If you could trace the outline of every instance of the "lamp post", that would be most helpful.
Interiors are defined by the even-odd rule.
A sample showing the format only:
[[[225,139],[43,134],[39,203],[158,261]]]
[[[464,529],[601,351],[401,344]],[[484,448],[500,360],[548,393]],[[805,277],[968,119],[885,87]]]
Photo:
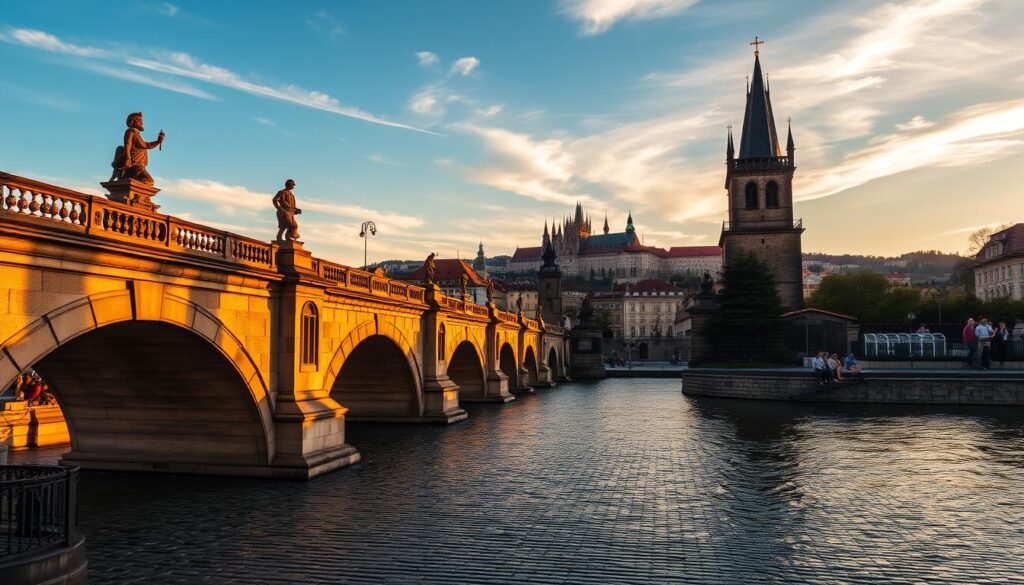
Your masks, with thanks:
[[[375,223],[372,220],[361,223],[361,230],[359,236],[364,239],[364,261],[363,268],[368,269],[367,254],[368,240],[370,236],[376,235],[377,231]]]

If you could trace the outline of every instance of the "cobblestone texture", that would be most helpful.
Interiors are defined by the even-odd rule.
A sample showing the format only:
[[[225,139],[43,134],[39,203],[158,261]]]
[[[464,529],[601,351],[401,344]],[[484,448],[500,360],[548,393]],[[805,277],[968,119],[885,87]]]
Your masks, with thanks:
[[[226,478],[90,473],[83,480],[81,510],[93,583],[534,583],[559,584],[766,583],[1024,583],[1024,509],[1019,500],[1024,487],[1024,413],[1014,409],[830,405],[730,401],[680,396],[678,380],[633,380],[563,385],[511,403],[473,407],[469,421],[448,427],[413,425],[350,425],[350,441],[361,449],[365,462],[309,483]]]

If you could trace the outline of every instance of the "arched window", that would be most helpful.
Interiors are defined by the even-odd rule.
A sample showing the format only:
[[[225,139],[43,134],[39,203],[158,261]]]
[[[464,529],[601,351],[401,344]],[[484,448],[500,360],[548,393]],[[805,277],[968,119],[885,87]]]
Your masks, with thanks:
[[[441,323],[438,328],[437,343],[437,361],[445,361],[446,334],[446,331],[444,323]]]
[[[775,208],[779,207],[778,185],[775,181],[769,181],[766,187],[766,207],[771,208]]]
[[[746,184],[745,191],[745,209],[754,209],[758,208],[758,189],[755,182],[751,181]]]
[[[306,302],[303,306],[301,313],[300,342],[300,368],[305,367],[308,369],[316,369],[318,364],[319,346],[319,335],[318,312],[315,304],[311,302]]]

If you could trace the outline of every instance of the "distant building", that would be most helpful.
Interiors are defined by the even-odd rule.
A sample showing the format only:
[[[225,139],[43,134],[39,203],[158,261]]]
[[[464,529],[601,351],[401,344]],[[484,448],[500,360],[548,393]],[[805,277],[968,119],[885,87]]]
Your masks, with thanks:
[[[586,215],[581,205],[577,204],[574,216],[552,224],[550,230],[545,222],[540,246],[517,248],[508,265],[508,272],[522,274],[535,273],[541,265],[543,249],[549,242],[555,250],[563,276],[581,279],[609,279],[615,282],[635,282],[647,279],[667,279],[676,274],[702,275],[706,271],[717,277],[721,271],[721,249],[716,246],[697,246],[675,247],[667,249],[643,245],[638,235],[630,212],[623,232],[611,233],[606,217],[601,234],[592,233],[590,217]]]
[[[908,274],[896,272],[898,273],[891,273],[884,276],[891,286],[907,288],[911,287],[911,280]]]
[[[819,287],[823,279],[828,274],[816,274],[807,270],[803,270],[803,298],[806,299],[810,297]]]
[[[469,265],[461,259],[435,259],[435,272],[434,281],[441,289],[444,294],[455,297],[461,297],[461,284],[463,275],[467,276],[467,290],[468,300],[476,304],[485,305],[487,301],[487,282]],[[426,270],[422,262],[417,269],[401,279],[411,281],[421,285],[425,283]]]
[[[976,296],[984,300],[990,300],[1003,297],[1019,300],[1024,299],[1024,224],[1019,223],[991,235],[988,241],[975,256],[974,271]]]
[[[626,285],[614,291],[594,295],[592,302],[595,312],[603,312],[607,317],[609,326],[615,337],[628,341],[645,338],[670,337],[674,335],[677,315],[683,308],[684,303],[690,291],[675,287],[663,281],[652,279]]]

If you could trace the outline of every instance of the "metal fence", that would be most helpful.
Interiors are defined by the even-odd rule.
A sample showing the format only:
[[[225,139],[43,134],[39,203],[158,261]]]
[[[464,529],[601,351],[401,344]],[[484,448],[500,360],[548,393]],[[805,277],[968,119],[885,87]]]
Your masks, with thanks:
[[[71,546],[77,537],[78,521],[77,497],[78,487],[78,468],[54,466],[0,466],[0,562],[15,556],[35,553],[51,548]]]
[[[951,341],[941,334],[864,334],[858,342],[854,343],[851,349],[856,356],[866,359],[885,361],[930,360],[965,360],[969,353],[969,347],[963,343]],[[989,356],[993,361],[1024,360],[1024,340],[1009,340],[1001,343],[993,340],[989,348]],[[974,361],[981,360],[982,348],[975,348]]]

